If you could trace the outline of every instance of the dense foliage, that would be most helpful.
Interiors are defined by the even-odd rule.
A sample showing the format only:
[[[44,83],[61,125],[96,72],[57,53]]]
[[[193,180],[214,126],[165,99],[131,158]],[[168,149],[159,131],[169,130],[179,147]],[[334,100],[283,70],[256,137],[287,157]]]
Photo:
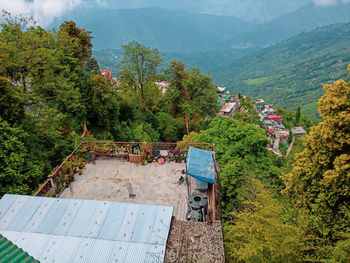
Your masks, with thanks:
[[[349,115],[350,111],[350,83],[340,80],[331,85],[325,85],[326,94],[319,100],[319,112],[324,121],[311,128],[311,132],[305,139],[297,138],[290,156],[277,159],[266,151],[266,135],[261,128],[240,120],[231,120],[220,116],[213,120],[208,129],[195,136],[194,140],[216,143],[216,159],[220,162],[224,219],[223,223],[226,258],[227,262],[348,262],[350,258],[350,241],[349,237],[350,218],[349,213],[350,161],[349,157],[350,147]],[[296,113],[280,109],[277,111],[285,117],[286,126],[303,125],[309,129],[310,119]]]
[[[210,124],[208,129],[200,133],[195,139],[196,142],[209,142],[215,144],[216,158],[220,164],[222,189],[223,195],[223,206],[224,216],[228,215],[231,211],[238,208],[247,195],[246,184],[253,176],[263,180],[268,184],[279,184],[279,173],[274,164],[274,157],[267,150],[268,141],[264,130],[255,124],[251,124],[237,120],[233,120],[222,116],[217,116]]]
[[[76,26],[74,22],[65,22],[58,31],[49,32],[39,27],[29,25],[29,20],[23,19],[19,21],[9,15],[7,19],[8,23],[3,25],[0,34],[0,67],[1,90],[0,98],[1,146],[1,163],[0,172],[2,180],[1,185],[1,195],[7,192],[26,193],[31,193],[58,162],[72,150],[74,140],[77,136],[75,132],[80,130],[84,121],[105,124],[104,116],[94,114],[94,110],[91,106],[98,103],[107,107],[105,103],[93,99],[103,92],[110,94],[108,100],[113,102],[113,96],[109,88],[99,91],[92,84],[93,80],[98,77],[94,61],[91,57],[91,38],[88,32]],[[111,107],[109,114],[113,114],[115,107]]]
[[[324,86],[326,93],[319,101],[319,112],[323,120],[316,126],[311,129],[310,135],[306,139],[305,144],[305,149],[297,157],[292,172],[285,176],[286,188],[284,192],[290,197],[293,204],[306,214],[309,220],[307,224],[307,231],[308,239],[306,243],[310,248],[308,252],[313,260],[328,259],[333,248],[332,247],[334,243],[344,240],[344,232],[349,232],[350,222],[350,110],[350,84],[341,80],[335,82],[334,86],[328,85]],[[349,256],[341,260],[349,259]]]

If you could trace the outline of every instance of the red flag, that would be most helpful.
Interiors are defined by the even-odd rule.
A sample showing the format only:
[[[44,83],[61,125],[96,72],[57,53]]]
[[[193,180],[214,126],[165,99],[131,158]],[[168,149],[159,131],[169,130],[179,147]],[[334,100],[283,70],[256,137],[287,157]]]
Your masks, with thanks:
[[[186,126],[187,131],[187,135],[189,135],[189,126],[188,122],[187,113],[185,112]]]
[[[83,138],[85,135],[87,131],[86,123],[84,123],[84,131],[81,137]]]

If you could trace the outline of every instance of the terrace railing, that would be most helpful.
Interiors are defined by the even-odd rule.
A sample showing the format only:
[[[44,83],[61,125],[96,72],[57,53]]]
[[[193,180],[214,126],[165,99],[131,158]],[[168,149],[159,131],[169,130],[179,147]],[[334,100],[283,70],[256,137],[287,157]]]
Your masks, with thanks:
[[[179,149],[183,152],[187,152],[190,146],[205,150],[215,151],[215,145],[207,143],[179,143],[157,142],[123,142],[101,141],[89,141],[85,140],[80,143],[77,149],[74,150],[53,172],[35,194],[37,196],[46,196],[50,195],[55,196],[59,193],[61,189],[57,189],[57,185],[63,181],[67,181],[65,187],[69,185],[70,181],[64,178],[64,170],[66,169],[65,165],[79,153],[81,154],[85,154],[88,152],[98,152],[109,155],[107,154],[112,150],[121,151],[125,151],[130,152],[132,146],[139,145],[141,147],[145,147],[156,150],[166,150]]]
[[[119,149],[123,148],[127,150],[131,149],[133,145],[140,145],[141,147],[145,147],[157,150],[170,150],[178,148],[185,151],[188,151],[189,147],[192,146],[200,149],[205,150],[215,151],[215,146],[214,144],[206,143],[180,143],[158,142],[122,142],[102,141],[83,141],[81,146],[88,146],[92,148],[90,149],[96,149],[96,145],[99,149],[102,146],[109,147],[113,149],[117,148]]]

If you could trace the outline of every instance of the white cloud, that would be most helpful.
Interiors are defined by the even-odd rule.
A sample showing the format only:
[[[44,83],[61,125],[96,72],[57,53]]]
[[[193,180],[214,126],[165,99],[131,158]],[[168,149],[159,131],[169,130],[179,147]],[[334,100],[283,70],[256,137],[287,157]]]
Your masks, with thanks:
[[[59,17],[68,11],[71,11],[83,2],[83,0],[34,0],[30,2],[23,0],[0,0],[0,10],[5,10],[9,12],[14,15],[19,14],[23,14],[27,16],[33,16],[38,23],[43,26],[49,25],[56,17]]]
[[[325,6],[332,6],[340,4],[338,3],[343,3],[345,4],[350,3],[350,0],[313,0],[313,1],[316,5]]]

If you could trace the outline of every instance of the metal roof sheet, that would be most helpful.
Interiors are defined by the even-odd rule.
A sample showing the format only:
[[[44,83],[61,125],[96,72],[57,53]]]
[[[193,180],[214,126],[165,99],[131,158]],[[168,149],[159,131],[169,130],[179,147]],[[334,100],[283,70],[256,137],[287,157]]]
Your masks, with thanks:
[[[25,263],[39,262],[22,249],[15,245],[10,241],[6,238],[0,234],[0,261],[4,263],[8,262]]]
[[[27,251],[41,262],[163,262],[166,244],[170,227],[173,207],[99,201],[93,200],[63,199],[29,196],[6,195],[0,201],[0,232],[10,240]]]

